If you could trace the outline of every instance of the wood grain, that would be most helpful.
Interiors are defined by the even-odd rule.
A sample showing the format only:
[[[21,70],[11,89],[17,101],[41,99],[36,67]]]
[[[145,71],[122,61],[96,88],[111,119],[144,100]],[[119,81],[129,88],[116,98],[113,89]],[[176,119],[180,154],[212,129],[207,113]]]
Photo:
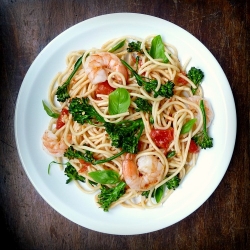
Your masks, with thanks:
[[[1,171],[0,180],[0,222],[1,228],[4,232],[1,236],[1,243],[6,242],[8,249],[153,249],[250,249],[250,241],[249,205],[250,201],[249,148],[249,132],[250,128],[249,111],[250,98],[249,81],[250,22],[249,3],[243,0],[204,1],[200,0],[176,0],[170,1],[128,0],[124,1],[112,0],[107,1],[89,0],[84,1],[76,0],[40,0],[12,1],[2,0],[0,4],[0,55],[1,65],[0,72],[1,76],[0,105],[0,167]],[[235,99],[238,121],[237,137],[233,155],[226,174],[216,190],[206,202],[192,214],[183,220],[167,228],[151,233],[132,236],[117,236],[95,232],[79,226],[63,217],[47,204],[34,188],[28,178],[21,164],[17,151],[14,134],[14,115],[17,96],[24,77],[32,62],[43,48],[54,38],[66,29],[79,22],[98,15],[108,14],[114,12],[131,12],[148,14],[159,17],[174,23],[185,29],[195,36],[211,51],[220,64],[228,78]]]

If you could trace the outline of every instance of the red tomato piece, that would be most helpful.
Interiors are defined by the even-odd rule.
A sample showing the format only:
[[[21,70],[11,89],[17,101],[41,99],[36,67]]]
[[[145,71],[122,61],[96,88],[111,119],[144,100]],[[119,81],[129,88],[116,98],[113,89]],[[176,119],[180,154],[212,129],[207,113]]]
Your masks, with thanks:
[[[164,148],[166,149],[168,148],[170,143],[174,140],[174,129],[172,128],[170,128],[165,130],[157,129],[152,129],[150,133],[150,135],[155,144],[160,148]]]
[[[189,152],[192,153],[198,153],[199,152],[199,148],[197,144],[196,144],[194,140],[191,140],[189,148]]]
[[[56,125],[56,129],[60,129],[61,127],[65,125],[64,118],[64,116],[68,116],[69,114],[69,113],[68,109],[64,108],[63,108],[60,114],[60,115],[57,120]]]
[[[88,167],[88,166],[92,165],[88,162],[86,162],[82,159],[79,159],[79,161],[81,165],[81,167],[78,172],[80,173],[85,172],[87,171]]]
[[[108,82],[109,81],[104,81],[106,82],[99,83],[95,92],[96,96],[98,94],[108,95],[116,89],[112,87],[111,87]]]
[[[184,85],[186,85],[188,82],[184,79],[183,78],[178,76],[177,79],[177,83]],[[186,76],[186,73],[185,72],[181,72],[182,74]]]

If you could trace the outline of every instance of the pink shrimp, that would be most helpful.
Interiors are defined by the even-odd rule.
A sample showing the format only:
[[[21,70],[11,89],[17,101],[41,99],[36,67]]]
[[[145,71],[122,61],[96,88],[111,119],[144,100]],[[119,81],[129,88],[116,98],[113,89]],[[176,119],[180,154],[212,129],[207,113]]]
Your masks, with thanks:
[[[164,168],[160,161],[154,156],[149,155],[140,157],[137,162],[138,168],[136,165],[135,159],[135,155],[128,153],[125,157],[125,159],[122,164],[122,170],[125,181],[130,188],[136,190],[147,190],[154,185],[155,185],[162,180],[162,176],[163,174]]]
[[[192,96],[187,98],[189,101],[193,102],[199,106],[200,105],[200,101],[203,100],[204,102],[205,110],[206,114],[206,118],[207,126],[208,127],[210,126],[214,117],[213,109],[212,108],[208,100],[206,100],[203,98],[199,96]],[[200,119],[200,118],[197,112],[192,105],[188,105],[190,109],[194,112],[195,116],[199,121]]]
[[[101,52],[99,53],[93,54],[87,57],[87,58],[84,64],[84,68],[86,73],[87,73],[88,77],[92,84],[96,84],[99,83],[104,82],[107,80],[109,71],[110,72],[118,72],[122,74],[125,78],[126,81],[128,77],[128,73],[126,67],[122,64],[120,60],[116,55],[109,52]],[[116,80],[120,81],[120,77],[117,77]]]
[[[65,151],[68,147],[63,140],[63,138],[62,137],[59,141],[58,137],[49,130],[46,130],[43,135],[42,140],[43,144],[43,148],[46,152],[55,157],[62,157]],[[71,135],[68,135],[68,138],[71,139]]]

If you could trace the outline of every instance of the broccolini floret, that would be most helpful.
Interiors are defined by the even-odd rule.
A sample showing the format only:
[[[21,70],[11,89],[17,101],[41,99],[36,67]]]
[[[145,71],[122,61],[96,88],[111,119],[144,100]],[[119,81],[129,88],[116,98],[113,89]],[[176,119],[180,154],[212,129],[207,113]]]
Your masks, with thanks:
[[[136,80],[138,85],[143,87],[148,93],[151,93],[153,91],[155,92],[154,95],[155,98],[159,96],[159,95],[168,98],[170,98],[173,94],[174,83],[170,81],[169,81],[165,84],[161,85],[160,89],[157,92],[156,90],[158,83],[159,82],[155,79],[150,79],[146,77],[140,76],[128,63],[121,59],[121,61],[123,64],[123,65],[127,67],[135,78]]]
[[[112,142],[112,146],[113,146],[117,148],[122,148],[125,152],[132,153],[137,153],[138,151],[138,144],[139,140],[144,128],[144,125],[142,119],[138,119],[133,121],[131,120],[125,120],[115,123],[110,123],[106,122],[104,125],[109,136]]]
[[[152,105],[149,101],[145,100],[147,99],[139,98],[140,97],[136,98],[134,102],[137,106],[136,110],[137,112],[141,111],[146,112],[150,114],[152,113]]]
[[[66,182],[66,184],[67,184],[73,180],[77,180],[83,182],[85,182],[85,177],[82,176],[78,174],[77,170],[68,162],[66,163],[66,167],[64,171],[65,174],[68,178]]]
[[[141,42],[139,41],[135,42],[133,41],[129,43],[128,46],[127,51],[130,52],[139,52],[140,54],[144,54],[143,50],[141,48]]]
[[[177,175],[175,176],[166,182],[166,185],[168,189],[174,189],[174,190],[178,187],[180,182],[180,179]]]
[[[74,121],[76,121],[81,124],[88,123],[93,124],[95,121],[104,122],[104,118],[95,110],[93,106],[88,103],[90,99],[86,98],[73,98],[69,106],[69,111],[72,115]]]
[[[86,149],[85,153],[83,153],[80,151],[75,150],[73,147],[74,146],[69,146],[71,147],[68,147],[64,154],[64,156],[68,158],[68,159],[72,159],[76,158],[77,159],[81,159],[85,161],[86,162],[88,162],[94,164],[95,162],[95,160],[93,156],[93,152],[87,151]]]
[[[101,185],[101,192],[98,196],[98,204],[100,204],[104,211],[108,211],[113,202],[117,201],[125,192],[125,188],[126,184],[125,182],[120,182],[119,184],[114,187],[112,187],[110,188],[104,185]]]
[[[203,80],[204,76],[204,74],[202,70],[195,67],[191,67],[191,68],[188,72],[187,76],[196,86],[196,88],[191,88],[193,94],[195,94],[195,93],[200,85],[202,80]]]
[[[206,121],[206,113],[203,100],[200,101],[200,106],[202,114],[203,122],[203,130],[195,135],[192,139],[194,140],[197,145],[198,145],[203,149],[209,148],[213,147],[213,138],[209,137],[208,132],[207,134]]]
[[[159,90],[157,91],[155,91],[154,96],[155,98],[159,96],[159,95],[163,97],[168,98],[172,97],[174,93],[173,90],[175,85],[174,84],[172,81],[168,81],[168,82],[162,85],[161,86]]]
[[[62,86],[59,86],[56,92],[57,100],[60,102],[65,102],[70,96],[68,92],[68,85],[69,85],[71,80],[75,74],[76,72],[82,64],[82,55],[77,61],[74,66],[74,68],[72,72],[68,78],[63,84]]]

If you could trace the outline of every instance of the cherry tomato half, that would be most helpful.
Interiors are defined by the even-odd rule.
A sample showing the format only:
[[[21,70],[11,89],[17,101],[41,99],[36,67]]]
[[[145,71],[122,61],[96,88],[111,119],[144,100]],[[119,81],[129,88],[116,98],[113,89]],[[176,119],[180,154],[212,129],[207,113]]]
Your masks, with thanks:
[[[173,141],[174,137],[174,129],[172,128],[170,128],[165,130],[157,129],[152,129],[150,133],[150,135],[155,144],[160,148],[164,148],[166,149],[168,148],[170,143]]]
[[[64,127],[65,122],[64,124],[64,116],[68,116],[69,114],[69,113],[68,109],[64,108],[63,108],[60,114],[60,115],[57,120],[56,125],[56,129],[60,129],[63,125]]]
[[[189,148],[189,152],[192,153],[198,153],[199,152],[199,148],[197,144],[196,144],[194,140],[191,140]]]
[[[106,82],[99,83],[96,90],[95,91],[96,96],[98,94],[108,95],[115,90],[115,89],[110,86],[108,82],[109,81],[104,81]]]

